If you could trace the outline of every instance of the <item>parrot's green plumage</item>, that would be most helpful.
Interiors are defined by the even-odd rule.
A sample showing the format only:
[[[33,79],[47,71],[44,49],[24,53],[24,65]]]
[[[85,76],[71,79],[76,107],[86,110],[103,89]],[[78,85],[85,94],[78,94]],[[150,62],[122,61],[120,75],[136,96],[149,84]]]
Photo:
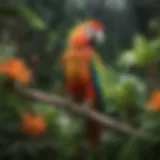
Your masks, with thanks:
[[[99,103],[101,103],[101,105],[99,106],[103,106],[103,108],[101,107],[101,110],[104,111],[104,107],[108,99],[108,95],[110,91],[111,86],[115,84],[116,78],[116,77],[115,73],[111,67],[107,65],[107,66],[103,63],[100,57],[96,53],[92,55],[91,60],[91,72],[93,83],[96,93]]]

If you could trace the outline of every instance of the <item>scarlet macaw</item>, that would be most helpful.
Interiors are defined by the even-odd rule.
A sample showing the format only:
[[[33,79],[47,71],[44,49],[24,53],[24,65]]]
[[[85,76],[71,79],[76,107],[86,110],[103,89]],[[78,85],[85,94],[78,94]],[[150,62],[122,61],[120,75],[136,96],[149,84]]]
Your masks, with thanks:
[[[65,52],[62,55],[61,61],[62,61],[63,68],[65,80],[66,89],[68,93],[68,95],[72,97],[74,101],[78,103],[78,102],[83,103],[84,106],[88,108],[100,111],[103,111],[106,94],[105,84],[107,83],[107,79],[106,68],[99,56],[95,51],[94,46],[98,43],[102,43],[104,39],[104,30],[103,26],[100,22],[93,20],[89,20],[74,27],[68,37],[66,48]],[[89,140],[93,148],[99,148],[101,144],[101,137],[102,129],[100,125],[93,120],[87,119],[86,122],[86,129]]]

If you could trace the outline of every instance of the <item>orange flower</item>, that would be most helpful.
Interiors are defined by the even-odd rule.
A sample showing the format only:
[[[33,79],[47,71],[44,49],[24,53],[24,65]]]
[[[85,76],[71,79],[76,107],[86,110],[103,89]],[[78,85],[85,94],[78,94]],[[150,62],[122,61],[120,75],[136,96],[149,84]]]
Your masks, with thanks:
[[[153,111],[160,112],[160,90],[154,90],[151,94],[151,95],[147,102],[147,109],[151,111]]]
[[[39,136],[45,133],[47,127],[44,117],[39,115],[40,116],[33,115],[30,113],[26,113],[23,118],[21,124],[21,129],[22,133],[26,134],[30,136]]]
[[[26,63],[22,60],[17,58],[12,58],[14,59],[9,60],[3,64],[0,65],[0,73],[5,74],[10,78],[13,80],[14,80],[23,84],[29,84],[31,81],[31,76],[32,78],[31,72],[27,67],[25,64]]]

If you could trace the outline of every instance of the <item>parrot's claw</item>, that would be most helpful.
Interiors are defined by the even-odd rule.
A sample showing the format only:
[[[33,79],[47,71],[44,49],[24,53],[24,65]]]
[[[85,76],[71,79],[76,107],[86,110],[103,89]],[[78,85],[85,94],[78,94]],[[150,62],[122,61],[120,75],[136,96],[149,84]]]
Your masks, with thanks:
[[[67,99],[67,103],[66,101],[67,106],[73,103],[74,101],[73,97],[69,96]],[[76,111],[73,106],[71,109],[74,113]]]
[[[73,102],[73,98],[69,96],[67,99],[68,104],[69,103]]]
[[[72,102],[73,104],[73,98],[72,97],[68,97],[66,101],[66,104],[67,106],[71,104]]]
[[[83,113],[84,111],[85,113],[89,111],[90,111],[91,107],[91,103],[89,102],[85,102],[82,106]]]

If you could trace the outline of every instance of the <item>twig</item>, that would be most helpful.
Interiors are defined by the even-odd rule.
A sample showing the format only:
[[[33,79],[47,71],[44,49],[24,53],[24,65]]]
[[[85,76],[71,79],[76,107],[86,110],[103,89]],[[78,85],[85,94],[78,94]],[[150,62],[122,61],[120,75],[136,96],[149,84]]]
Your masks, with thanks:
[[[66,106],[72,111],[84,117],[84,118],[88,118],[93,120],[97,122],[105,128],[109,128],[108,127],[115,131],[119,132],[123,134],[137,136],[139,137],[140,136],[144,138],[145,138],[149,137],[145,134],[140,133],[135,129],[134,129],[126,124],[125,124],[114,119],[106,115],[90,110],[86,112],[79,106],[73,103],[69,103],[68,105],[68,101],[63,97],[62,97],[55,95],[50,95],[41,91],[35,89],[31,89],[25,88],[18,86],[16,86],[17,91],[24,96],[28,97],[28,98],[40,101],[40,102],[52,105],[54,107],[60,108],[64,108]]]

